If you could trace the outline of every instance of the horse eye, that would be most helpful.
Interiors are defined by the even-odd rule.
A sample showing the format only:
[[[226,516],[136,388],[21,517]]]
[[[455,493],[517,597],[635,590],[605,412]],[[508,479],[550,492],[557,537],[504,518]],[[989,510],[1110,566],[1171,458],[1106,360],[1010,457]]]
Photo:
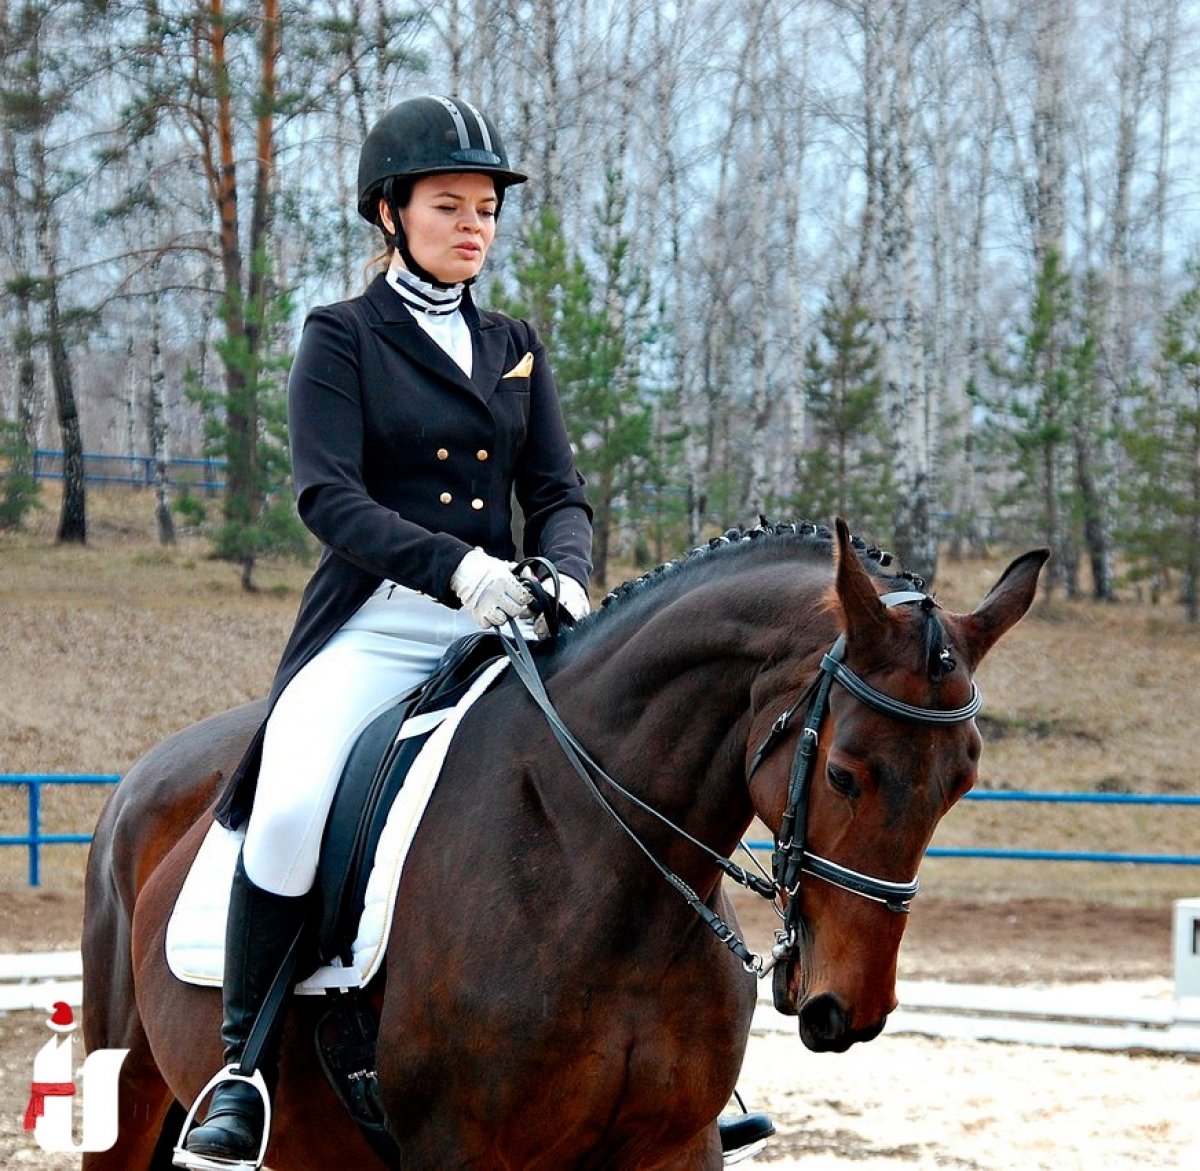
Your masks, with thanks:
[[[845,796],[856,799],[860,794],[860,789],[853,775],[849,770],[831,763],[827,768],[827,778],[834,789]]]

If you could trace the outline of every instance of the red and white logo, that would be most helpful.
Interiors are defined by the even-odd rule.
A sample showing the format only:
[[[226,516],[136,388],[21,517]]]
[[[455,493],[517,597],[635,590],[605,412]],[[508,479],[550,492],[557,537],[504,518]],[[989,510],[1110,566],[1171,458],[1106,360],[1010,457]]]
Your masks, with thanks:
[[[98,1050],[88,1055],[81,1068],[82,1135],[80,1143],[74,1143],[74,1099],[76,1094],[72,1035],[76,1027],[72,1010],[66,1002],[57,1001],[46,1024],[54,1034],[36,1055],[29,1099],[24,1118],[24,1130],[32,1132],[39,1147],[48,1152],[97,1152],[110,1149],[116,1141],[118,1129],[118,1074],[128,1049]]]

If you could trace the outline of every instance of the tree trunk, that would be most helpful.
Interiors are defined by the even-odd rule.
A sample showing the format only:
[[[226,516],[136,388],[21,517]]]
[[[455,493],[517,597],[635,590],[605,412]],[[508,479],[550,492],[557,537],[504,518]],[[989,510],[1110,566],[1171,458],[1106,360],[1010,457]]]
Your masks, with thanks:
[[[888,51],[884,59],[889,83],[888,121],[880,130],[886,145],[882,169],[880,283],[883,290],[884,401],[891,432],[897,478],[894,523],[894,539],[902,563],[932,582],[937,572],[936,493],[932,438],[937,426],[937,410],[926,375],[914,202],[913,105],[911,82],[912,53],[909,0],[897,0],[890,7],[881,28]]]
[[[1188,536],[1183,578],[1184,597],[1187,620],[1192,624],[1200,623],[1200,383],[1194,383],[1193,388],[1193,407],[1191,413],[1189,429],[1191,442],[1190,498],[1187,502],[1188,512],[1187,530]]]
[[[1093,598],[1098,601],[1115,601],[1113,586],[1112,548],[1108,534],[1107,503],[1103,498],[1101,485],[1094,469],[1095,446],[1086,426],[1085,416],[1078,411],[1073,421],[1073,438],[1075,453],[1076,490],[1078,491],[1083,522],[1083,541],[1088,557],[1093,583]]]
[[[744,114],[749,123],[750,137],[749,157],[746,164],[749,172],[747,261],[749,277],[749,312],[743,326],[747,341],[751,387],[749,416],[751,428],[748,438],[748,477],[744,485],[742,523],[751,524],[758,515],[768,513],[768,447],[773,413],[767,366],[767,336],[770,314],[770,290],[767,257],[768,212],[767,205],[769,180],[766,164],[766,104],[763,81],[761,28],[765,17],[763,0],[754,4],[747,27],[743,63],[747,76],[747,108]]]
[[[42,294],[45,310],[46,343],[63,453],[63,475],[61,505],[56,538],[59,543],[87,543],[85,470],[79,415],[61,317],[56,241],[51,222],[50,196],[46,170],[45,143],[38,135],[36,194],[37,246],[42,272]]]
[[[772,126],[772,137],[786,149],[787,166],[795,178],[785,186],[783,218],[785,235],[784,266],[786,323],[781,341],[786,355],[784,382],[781,390],[784,444],[776,490],[780,498],[795,506],[803,457],[808,437],[807,406],[804,383],[805,357],[805,267],[801,253],[802,218],[801,205],[804,189],[804,169],[810,134],[808,109],[810,52],[809,29],[807,25],[800,45],[785,45],[781,39],[776,48],[789,67],[797,67],[802,71],[799,79],[788,87],[782,103],[780,123]]]
[[[962,378],[952,386],[950,405],[956,416],[950,444],[955,450],[957,473],[953,478],[951,510],[956,519],[950,556],[987,556],[987,542],[980,520],[979,489],[975,466],[976,425],[973,416],[974,405],[968,394],[968,387],[981,388],[986,376],[986,347],[984,335],[984,313],[981,294],[983,257],[987,239],[989,195],[992,171],[993,130],[997,123],[994,102],[986,95],[986,83],[981,77],[976,80],[978,107],[985,120],[981,133],[980,155],[974,176],[967,241],[962,257],[961,313],[965,324],[962,330]]]
[[[225,403],[227,438],[227,459],[224,513],[227,524],[245,532],[254,518],[256,416],[254,412],[254,389],[249,368],[253,352],[246,328],[247,295],[244,287],[234,137],[234,121],[226,36],[226,17],[223,0],[211,0],[208,9],[213,87],[217,109],[215,155],[211,160],[210,181],[218,217],[219,249],[223,283],[221,315],[226,339],[225,376]],[[253,569],[253,554],[237,551],[243,566],[243,586],[250,581]]]
[[[263,503],[263,488],[259,464],[260,427],[259,380],[264,323],[270,286],[268,243],[274,172],[274,127],[279,30],[278,0],[263,0],[259,52],[260,81],[256,104],[256,165],[248,238],[250,264],[247,271],[242,253],[235,154],[235,125],[226,33],[227,18],[223,0],[210,0],[208,11],[212,80],[216,109],[216,144],[206,143],[209,182],[219,220],[220,257],[223,280],[222,316],[225,333],[225,420],[227,455],[225,518],[230,540],[225,552],[241,561],[243,588],[251,589],[256,556],[251,532],[259,520]]]
[[[862,90],[862,138],[864,185],[864,199],[859,231],[858,252],[851,300],[869,306],[877,320],[878,297],[871,271],[878,265],[878,241],[881,191],[879,125],[883,103],[884,72],[881,66],[882,37],[880,27],[879,0],[863,0],[857,15],[863,37]]]
[[[171,546],[176,545],[176,534],[171,507],[169,468],[169,439],[165,391],[166,378],[161,355],[161,299],[159,287],[159,263],[152,265],[149,314],[149,390],[147,402],[147,432],[153,464],[156,527],[160,545]]]
[[[1157,96],[1156,145],[1151,216],[1153,230],[1150,269],[1154,319],[1161,319],[1165,298],[1166,287],[1164,279],[1166,255],[1167,213],[1171,182],[1170,155],[1172,105],[1177,32],[1179,21],[1180,0],[1165,0],[1163,7],[1163,22],[1160,41]]]
[[[47,284],[47,339],[50,355],[50,370],[59,422],[63,455],[63,485],[61,507],[56,538],[59,543],[87,543],[85,472],[81,432],[76,399],[66,345],[62,330],[58,297],[57,278],[52,267]]]
[[[16,382],[15,423],[12,434],[8,475],[4,480],[4,494],[0,504],[0,529],[17,530],[22,527],[26,515],[36,500],[37,488],[35,460],[38,419],[40,415],[40,398],[37,385],[32,316],[29,291],[26,285],[14,297],[18,325],[12,337],[16,366]]]

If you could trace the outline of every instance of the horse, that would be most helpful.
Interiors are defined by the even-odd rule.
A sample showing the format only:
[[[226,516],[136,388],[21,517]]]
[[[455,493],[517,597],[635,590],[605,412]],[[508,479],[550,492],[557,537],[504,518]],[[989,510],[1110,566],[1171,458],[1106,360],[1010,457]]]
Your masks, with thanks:
[[[981,745],[973,674],[986,653],[1030,608],[1046,550],[1017,557],[972,613],[944,611],[912,575],[896,575],[838,519],[835,533],[820,526],[764,526],[723,537],[621,590],[554,645],[534,647],[537,673],[560,722],[604,774],[587,786],[575,772],[536,698],[510,670],[472,707],[453,743],[404,868],[382,971],[366,990],[380,1018],[376,1076],[389,1130],[405,1168],[645,1169],[707,1171],[723,1165],[716,1120],[736,1089],[763,962],[745,961],[721,866],[757,816],[777,838],[786,919],[775,972],[776,1005],[797,1016],[800,1041],[812,1051],[839,1051],[877,1036],[896,1005],[897,956],[919,864],[939,821],[976,780]],[[111,1151],[84,1154],[84,1171],[157,1171],[168,1166],[183,1110],[221,1063],[219,992],[178,983],[164,961],[165,924],[223,785],[264,714],[258,703],[207,718],[150,750],[120,782],[99,818],[86,874],[83,1003],[87,1047],[129,1048],[119,1081],[120,1136]],[[323,997],[293,997],[285,1025],[267,1166],[312,1170],[385,1167],[317,1069],[311,1040]]]

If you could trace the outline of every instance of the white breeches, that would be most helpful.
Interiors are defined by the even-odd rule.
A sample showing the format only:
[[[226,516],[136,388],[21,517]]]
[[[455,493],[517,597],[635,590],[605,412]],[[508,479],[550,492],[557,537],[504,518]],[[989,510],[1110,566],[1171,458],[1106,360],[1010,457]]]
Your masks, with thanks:
[[[452,641],[479,630],[467,610],[453,610],[418,592],[385,581],[318,653],[292,679],[277,700],[266,726],[261,767],[243,850],[245,871],[254,884],[276,894],[293,896],[305,893],[313,883],[326,819],[344,763],[360,732],[405,692],[428,677]]]

